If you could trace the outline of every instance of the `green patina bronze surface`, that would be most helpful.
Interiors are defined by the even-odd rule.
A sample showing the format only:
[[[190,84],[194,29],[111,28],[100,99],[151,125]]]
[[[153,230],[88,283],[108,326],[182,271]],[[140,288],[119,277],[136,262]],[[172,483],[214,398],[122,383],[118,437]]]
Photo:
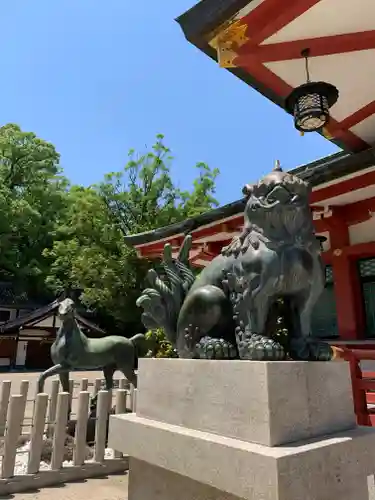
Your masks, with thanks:
[[[49,377],[58,374],[64,391],[69,392],[69,371],[76,369],[103,369],[107,390],[112,389],[114,371],[119,370],[136,388],[137,378],[135,373],[138,357],[145,356],[148,350],[147,342],[143,334],[138,334],[129,339],[124,337],[111,335],[98,339],[88,338],[81,330],[75,318],[75,311],[74,302],[68,298],[60,303],[58,313],[62,323],[55,341],[51,347],[51,357],[54,365],[39,376],[38,383],[38,392],[43,392],[45,380]]]
[[[169,341],[176,347],[179,357],[184,358],[275,360],[285,359],[286,355],[299,360],[328,360],[332,358],[332,349],[328,344],[315,340],[311,335],[311,313],[325,285],[324,267],[320,254],[320,246],[314,232],[313,221],[309,204],[310,186],[304,181],[278,167],[254,185],[246,185],[243,191],[246,198],[243,230],[202,272],[196,280],[188,264],[188,256],[191,244],[191,236],[186,237],[177,260],[172,259],[170,246],[166,245],[164,251],[164,262],[165,276],[161,278],[151,269],[148,276],[151,287],[145,290],[136,304],[144,309],[142,318],[146,328],[163,328]],[[271,339],[266,329],[273,306],[280,297],[284,299],[287,309],[287,322],[289,326],[289,353],[277,342]]]

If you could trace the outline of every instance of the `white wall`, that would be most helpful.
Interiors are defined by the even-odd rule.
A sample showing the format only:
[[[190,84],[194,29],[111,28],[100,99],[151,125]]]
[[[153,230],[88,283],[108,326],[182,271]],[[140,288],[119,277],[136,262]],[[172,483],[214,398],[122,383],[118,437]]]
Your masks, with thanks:
[[[352,245],[363,243],[366,243],[375,241],[375,217],[372,217],[366,221],[350,226],[349,227],[349,232],[351,246]]]
[[[34,327],[38,327],[42,328],[49,327],[53,327],[54,319],[54,314],[52,314],[43,320],[37,323],[33,324]]]
[[[16,361],[16,365],[19,366],[24,366],[26,361],[27,351],[27,347],[28,343],[27,341],[23,341],[19,340],[17,344]]]
[[[30,335],[30,336],[35,337],[44,337],[49,335],[49,332],[45,330],[41,329],[34,329],[25,327],[20,331],[20,335],[23,337]]]

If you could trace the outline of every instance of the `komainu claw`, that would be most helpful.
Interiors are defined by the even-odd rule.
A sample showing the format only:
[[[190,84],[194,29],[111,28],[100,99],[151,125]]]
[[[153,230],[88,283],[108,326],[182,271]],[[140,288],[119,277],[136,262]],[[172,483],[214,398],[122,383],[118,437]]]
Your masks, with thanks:
[[[301,338],[299,339],[293,339],[290,343],[290,354],[293,360],[310,361],[328,361],[332,360],[334,356],[334,352],[329,344],[315,339],[307,339]]]
[[[285,352],[283,347],[276,341],[270,338],[255,334],[253,334],[247,337],[242,335],[242,339],[238,343],[238,347],[240,358],[250,360],[273,361],[277,361],[285,359]]]
[[[235,359],[238,357],[236,348],[229,342],[223,339],[212,338],[207,336],[201,338],[199,342],[196,345],[196,351],[201,359]]]

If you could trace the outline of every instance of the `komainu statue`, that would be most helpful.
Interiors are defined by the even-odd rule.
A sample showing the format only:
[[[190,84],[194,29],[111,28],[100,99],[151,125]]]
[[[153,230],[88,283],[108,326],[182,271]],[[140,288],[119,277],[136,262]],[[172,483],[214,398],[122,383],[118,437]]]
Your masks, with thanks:
[[[325,285],[325,274],[320,252],[320,245],[314,233],[313,221],[309,203],[310,187],[305,181],[281,169],[278,162],[273,171],[254,185],[246,185],[243,190],[246,200],[243,229],[201,273],[196,279],[188,264],[188,256],[192,237],[187,236],[176,259],[172,259],[171,246],[165,245],[163,262],[165,273],[161,278],[154,270],[150,270],[148,276],[151,287],[145,290],[136,303],[145,310],[142,316],[146,328],[162,327],[181,358],[273,360],[281,360],[287,357],[298,360],[329,360],[334,356],[330,346],[313,338],[311,334],[311,318],[313,309]],[[287,350],[268,335],[267,325],[273,306],[282,297],[287,308],[289,330]]]

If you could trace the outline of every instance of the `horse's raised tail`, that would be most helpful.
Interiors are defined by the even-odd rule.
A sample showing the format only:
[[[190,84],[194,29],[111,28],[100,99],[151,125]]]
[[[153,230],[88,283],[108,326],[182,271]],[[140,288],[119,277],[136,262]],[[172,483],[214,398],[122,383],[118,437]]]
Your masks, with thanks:
[[[142,357],[146,356],[146,355],[150,349],[149,341],[147,340],[145,335],[141,333],[138,333],[129,339],[135,347],[136,349],[137,357]]]

